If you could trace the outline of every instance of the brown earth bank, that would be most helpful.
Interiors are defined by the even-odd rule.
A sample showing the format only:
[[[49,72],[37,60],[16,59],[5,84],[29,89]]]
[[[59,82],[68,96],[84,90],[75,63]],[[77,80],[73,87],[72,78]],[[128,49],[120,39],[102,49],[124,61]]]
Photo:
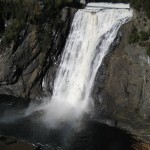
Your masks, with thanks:
[[[146,143],[138,142],[140,143],[136,143],[135,145],[133,145],[134,150],[150,150],[150,144]]]
[[[36,146],[32,144],[28,143],[24,141],[19,140],[13,137],[8,137],[0,135],[0,150],[39,150],[39,147]]]

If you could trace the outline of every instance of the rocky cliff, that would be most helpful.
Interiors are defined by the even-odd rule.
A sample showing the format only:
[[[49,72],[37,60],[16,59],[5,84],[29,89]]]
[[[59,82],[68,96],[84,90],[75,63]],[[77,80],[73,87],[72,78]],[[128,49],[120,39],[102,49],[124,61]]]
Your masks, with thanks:
[[[25,27],[19,33],[19,41],[12,40],[9,45],[4,45],[2,41],[5,37],[5,32],[2,37],[0,45],[0,94],[4,94],[11,95],[18,97],[23,97],[28,99],[31,98],[37,98],[42,96],[45,92],[43,88],[43,84],[44,76],[49,76],[48,74],[52,75],[54,71],[57,67],[57,61],[59,61],[59,57],[63,49],[66,39],[68,35],[73,15],[75,13],[76,9],[66,7],[62,10],[59,22],[56,22],[54,26],[51,25],[51,23],[45,21],[44,23],[38,26],[33,25],[28,22]],[[15,20],[10,20],[10,25],[13,21]],[[51,80],[46,82],[52,82]]]
[[[144,40],[142,39],[137,42],[130,42],[131,34],[136,26],[138,33],[145,31],[144,32],[148,33],[149,29],[150,21],[142,12],[140,13],[134,10],[134,15],[132,21],[128,23],[122,27],[118,36],[120,40],[119,44],[113,49],[109,55],[105,58],[103,66],[100,68],[96,78],[95,88],[93,91],[96,101],[97,111],[99,111],[100,115],[99,117],[105,116],[106,118],[118,120],[118,122],[123,122],[129,125],[135,129],[140,129],[141,133],[145,134],[149,134],[149,130],[150,108],[150,92],[149,94],[150,88],[150,59],[147,53],[148,48],[150,43],[150,37]]]

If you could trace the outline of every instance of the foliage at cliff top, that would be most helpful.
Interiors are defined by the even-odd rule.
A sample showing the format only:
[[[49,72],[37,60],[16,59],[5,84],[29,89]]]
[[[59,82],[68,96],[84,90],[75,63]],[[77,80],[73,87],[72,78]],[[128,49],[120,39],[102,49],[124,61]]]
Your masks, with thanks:
[[[139,11],[143,11],[144,10],[147,16],[150,18],[150,0],[86,0],[86,2],[109,2],[118,3],[116,2],[125,3],[131,3],[131,6],[137,10]]]
[[[30,25],[40,26],[45,23],[47,23],[53,28],[52,26],[56,25],[56,22],[59,22],[60,13],[60,9],[62,9],[64,5],[66,5],[70,3],[70,0],[43,0],[45,1],[39,0],[0,0],[0,39],[4,34],[4,38],[2,40],[2,44],[8,45],[10,44],[12,40],[17,41],[20,39],[19,35],[24,28],[26,25],[26,27]]]
[[[150,57],[150,44],[146,52],[149,57]]]
[[[51,25],[55,25],[57,21],[58,22],[60,14],[60,10],[65,6],[74,6],[77,4],[79,4],[79,0],[0,0],[0,39],[4,33],[5,37],[4,42],[5,44],[9,44],[12,40],[13,39],[17,41],[18,39],[18,35],[24,27],[24,26],[28,24],[37,25],[35,26],[41,25],[47,22]],[[100,0],[85,0],[88,2],[93,2],[91,1],[100,2],[118,2],[131,3],[132,6],[139,11],[140,11],[144,10],[149,18],[150,18],[150,0]],[[130,41],[135,42],[139,40],[133,36],[132,36]],[[143,38],[145,39],[145,34],[141,33]]]

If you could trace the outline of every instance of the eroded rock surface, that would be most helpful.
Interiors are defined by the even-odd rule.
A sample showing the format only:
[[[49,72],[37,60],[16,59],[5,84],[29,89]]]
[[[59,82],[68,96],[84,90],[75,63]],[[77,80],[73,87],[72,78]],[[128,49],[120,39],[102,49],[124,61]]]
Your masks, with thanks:
[[[149,134],[148,129],[149,131],[150,107],[150,65],[149,58],[146,52],[147,48],[150,43],[150,39],[142,42],[143,44],[139,43],[141,42],[129,44],[129,37],[131,33],[134,25],[139,31],[143,30],[147,32],[149,27],[150,22],[146,17],[147,22],[145,26],[143,19],[145,18],[144,14],[135,11],[134,16],[131,22],[123,26],[121,30],[121,34],[122,34],[120,43],[104,61],[104,71],[102,71],[100,67],[96,80],[97,81],[102,82],[101,86],[96,83],[97,87],[95,90],[99,94],[97,105],[100,111],[100,115],[115,119],[119,121],[123,121],[130,125],[135,129],[142,129],[141,133]],[[106,76],[104,79],[100,79],[104,77],[102,75]]]
[[[10,45],[6,47],[1,45],[0,52],[0,94],[4,94],[11,95],[18,97],[31,98],[36,98],[41,97],[44,93],[42,86],[43,78],[48,74],[52,75],[55,71],[57,67],[57,61],[58,61],[64,46],[67,37],[69,32],[71,22],[73,16],[76,11],[76,9],[66,7],[62,11],[62,16],[60,22],[61,25],[57,24],[56,25],[52,33],[48,33],[49,23],[45,22],[40,28],[33,26],[29,24],[20,34],[22,34],[22,42],[18,43],[12,41]],[[52,82],[51,80],[46,82]]]

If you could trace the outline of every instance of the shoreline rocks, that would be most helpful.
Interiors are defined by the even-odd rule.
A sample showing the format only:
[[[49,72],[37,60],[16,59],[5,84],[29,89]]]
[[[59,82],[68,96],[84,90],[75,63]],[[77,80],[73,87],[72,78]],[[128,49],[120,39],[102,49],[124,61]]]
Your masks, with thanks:
[[[3,150],[38,150],[38,147],[30,143],[24,142],[26,141],[19,140],[13,137],[4,136],[0,135],[0,149]]]

